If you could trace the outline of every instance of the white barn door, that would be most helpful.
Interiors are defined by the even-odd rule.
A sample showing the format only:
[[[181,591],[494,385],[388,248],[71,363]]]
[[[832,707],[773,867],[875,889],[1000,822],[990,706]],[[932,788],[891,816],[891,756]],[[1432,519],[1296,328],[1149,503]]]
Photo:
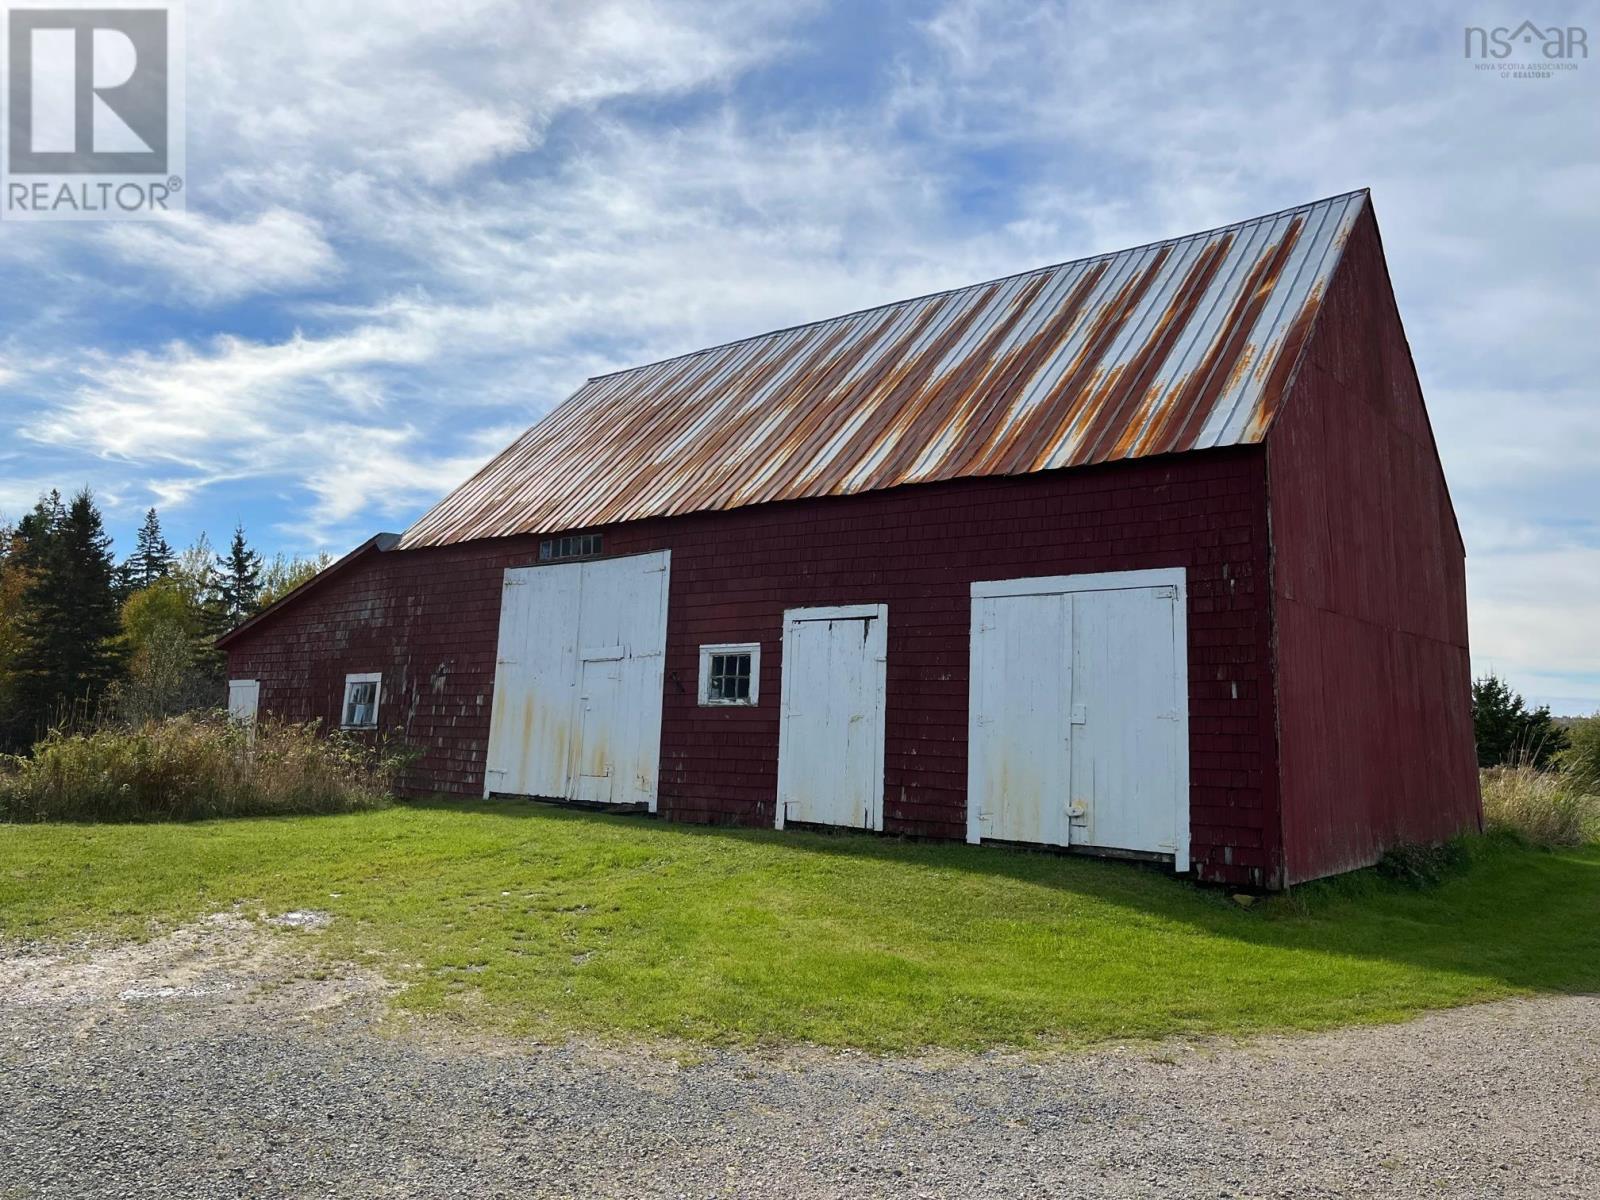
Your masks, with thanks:
[[[1071,692],[1071,596],[1059,593],[978,598],[973,601],[968,827],[992,839],[1056,845],[1068,845],[1067,812],[1063,799],[1069,790],[1069,699]]]
[[[656,809],[670,555],[663,553],[509,569],[505,573],[496,674],[484,794],[527,795],[599,804],[630,804]]]
[[[228,684],[228,711],[231,720],[254,729],[257,717],[260,685],[258,680],[250,679],[231,679]]]
[[[879,830],[883,829],[884,723],[886,681],[887,609],[883,604],[789,610],[785,614],[780,711],[777,829],[792,821]]]
[[[1154,570],[974,583],[969,725],[968,841],[987,839],[1170,855],[1177,870],[1188,870],[1189,834],[1187,684],[1184,578],[1182,569]]]

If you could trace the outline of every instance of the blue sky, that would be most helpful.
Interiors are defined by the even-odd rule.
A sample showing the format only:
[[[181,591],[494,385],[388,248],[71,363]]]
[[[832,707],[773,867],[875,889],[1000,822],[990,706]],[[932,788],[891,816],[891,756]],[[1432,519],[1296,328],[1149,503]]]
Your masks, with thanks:
[[[341,552],[378,529],[397,530],[589,375],[753,332],[1240,219],[1356,187],[1372,187],[1393,276],[1468,546],[1474,659],[1561,712],[1600,709],[1600,337],[1600,57],[1552,80],[1504,80],[1463,60],[1463,23],[1518,25],[1525,17],[1600,30],[1596,6],[1158,4],[674,2],[244,4],[192,0],[188,12],[188,217],[173,223],[0,225],[0,512],[15,516],[46,486],[95,488],[124,547],[145,506],[157,505],[175,543],[242,523],[264,550]]]

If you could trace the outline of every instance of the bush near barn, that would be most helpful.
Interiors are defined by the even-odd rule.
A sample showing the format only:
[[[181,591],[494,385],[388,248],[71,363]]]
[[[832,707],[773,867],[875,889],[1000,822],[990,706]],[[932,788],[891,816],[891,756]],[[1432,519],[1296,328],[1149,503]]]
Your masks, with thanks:
[[[1577,846],[1600,835],[1600,798],[1592,793],[1593,780],[1586,780],[1579,772],[1568,767],[1558,771],[1543,770],[1524,764],[1483,770],[1482,792],[1486,830],[1511,832],[1530,844],[1552,848]]]
[[[353,812],[386,805],[400,755],[364,746],[339,733],[327,737],[315,726],[262,721],[252,733],[218,713],[147,722],[136,727],[70,734],[55,731],[35,746],[31,756],[0,758],[0,817],[19,822],[64,821],[147,822],[250,816]]]
[[[1573,719],[1554,718],[1547,706],[1529,708],[1520,694],[1492,672],[1473,680],[1473,713],[1479,761],[1485,829],[1509,833],[1533,845],[1550,848],[1577,846],[1600,835],[1600,715]]]

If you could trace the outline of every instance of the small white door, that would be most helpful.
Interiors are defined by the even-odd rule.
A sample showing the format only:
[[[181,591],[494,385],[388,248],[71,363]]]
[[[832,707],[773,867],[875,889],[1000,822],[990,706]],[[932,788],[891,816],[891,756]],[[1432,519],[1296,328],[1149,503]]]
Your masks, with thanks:
[[[796,822],[882,830],[883,824],[884,718],[886,682],[887,608],[884,604],[788,610],[785,615],[780,713],[777,828]]]
[[[587,803],[656,806],[664,677],[669,558],[666,551],[650,554],[507,570],[505,575],[495,683],[484,792],[566,799]]]
[[[230,718],[234,721],[253,728],[256,722],[259,702],[259,681],[255,680],[238,679],[228,681],[228,710]]]
[[[612,742],[614,731],[627,729],[629,715],[623,706],[621,653],[597,658],[585,657],[581,663],[579,704],[580,710],[580,736],[573,740],[571,774],[575,784],[574,799],[584,803],[609,804],[616,802],[616,747]]]
[[[974,583],[969,718],[968,841],[988,839],[1171,855],[1177,870],[1188,870],[1189,838],[1187,691],[1184,578],[1181,568]]]

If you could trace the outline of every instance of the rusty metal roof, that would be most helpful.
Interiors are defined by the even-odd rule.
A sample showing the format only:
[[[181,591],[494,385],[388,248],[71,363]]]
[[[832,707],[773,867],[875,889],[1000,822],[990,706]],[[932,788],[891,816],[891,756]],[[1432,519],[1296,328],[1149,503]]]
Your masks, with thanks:
[[[844,495],[926,481],[1025,473],[1261,440],[1272,419],[1349,232],[1367,197],[1363,190],[1212,231],[1055,266],[771,333],[592,379],[405,532],[401,549],[489,537],[570,530],[637,519],[801,498]]]

